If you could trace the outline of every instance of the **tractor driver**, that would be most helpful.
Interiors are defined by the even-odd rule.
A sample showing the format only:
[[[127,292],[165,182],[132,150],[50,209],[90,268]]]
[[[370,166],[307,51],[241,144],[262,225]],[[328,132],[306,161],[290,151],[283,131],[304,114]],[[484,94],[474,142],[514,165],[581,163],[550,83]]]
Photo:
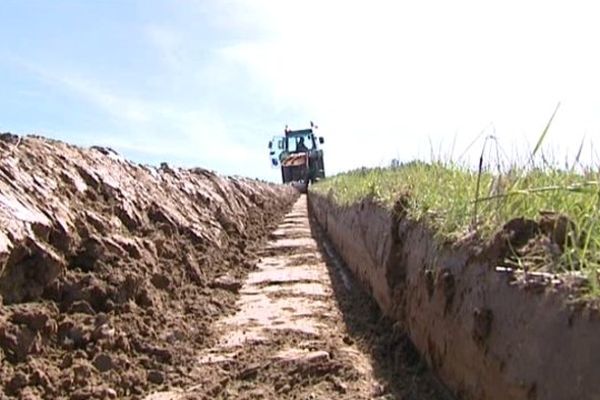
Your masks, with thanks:
[[[308,149],[304,143],[304,137],[301,136],[297,144],[297,149],[296,147],[297,152],[308,152],[309,149]]]

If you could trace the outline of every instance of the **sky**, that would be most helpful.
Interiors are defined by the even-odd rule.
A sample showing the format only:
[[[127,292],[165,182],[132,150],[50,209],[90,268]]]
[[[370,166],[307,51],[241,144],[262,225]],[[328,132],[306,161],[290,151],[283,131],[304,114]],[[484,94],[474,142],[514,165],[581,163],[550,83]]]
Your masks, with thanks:
[[[325,164],[328,175],[363,166],[387,166],[393,158],[403,161],[444,157],[475,164],[487,136],[492,135],[507,158],[523,159],[530,152],[559,102],[560,106],[544,143],[544,151],[556,161],[573,160],[583,142],[582,160],[591,164],[599,160],[594,142],[600,139],[600,68],[598,6],[593,1],[481,0],[360,1],[344,0],[0,0],[0,132],[39,134],[76,144],[110,146],[135,162],[154,164],[162,162],[185,167],[200,166],[226,174],[277,180],[280,172],[271,168],[266,143],[288,125],[293,129],[305,128],[314,120],[325,139]]]

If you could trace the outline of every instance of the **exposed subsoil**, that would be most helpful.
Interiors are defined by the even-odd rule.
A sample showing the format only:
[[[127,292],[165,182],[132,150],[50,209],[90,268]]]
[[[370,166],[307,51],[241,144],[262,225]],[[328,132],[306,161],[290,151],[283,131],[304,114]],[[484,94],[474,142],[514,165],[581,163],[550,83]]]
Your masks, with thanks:
[[[371,294],[382,310],[402,327],[397,332],[405,332],[433,371],[458,398],[499,400],[510,399],[596,399],[600,389],[597,370],[600,360],[598,331],[600,324],[597,302],[580,298],[586,291],[585,277],[575,273],[560,274],[560,255],[566,243],[578,245],[580,239],[572,222],[560,214],[545,212],[538,221],[517,218],[506,223],[487,242],[473,235],[456,242],[442,243],[426,224],[406,217],[400,200],[393,212],[369,198],[351,206],[338,206],[330,198],[311,193],[311,211],[355,275]]]
[[[215,345],[219,337],[213,323],[235,310],[238,284],[255,265],[264,240],[298,196],[293,189],[239,178],[223,178],[209,171],[173,169],[164,163],[159,169],[129,163],[108,148],[82,149],[59,142],[33,137],[21,138],[4,133],[0,138],[0,374],[0,398],[43,399],[83,399],[142,398],[148,393],[173,387],[185,387],[197,383],[198,350]]]
[[[356,284],[333,252],[316,224],[309,223],[304,195],[270,237],[270,241],[258,253],[262,259],[239,287],[240,296],[236,304],[236,313],[224,317],[214,324],[218,340],[198,352],[196,362],[189,365],[194,384],[152,394],[145,400],[225,399],[448,399],[447,394],[429,372],[400,328],[382,315],[373,299]]]

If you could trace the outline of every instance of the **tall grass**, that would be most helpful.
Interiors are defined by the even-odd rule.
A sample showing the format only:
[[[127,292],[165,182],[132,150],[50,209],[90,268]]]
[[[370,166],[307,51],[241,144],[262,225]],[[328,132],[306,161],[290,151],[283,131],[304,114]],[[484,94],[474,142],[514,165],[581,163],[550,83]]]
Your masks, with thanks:
[[[456,162],[439,158],[428,163],[415,161],[388,168],[359,169],[331,177],[315,185],[311,190],[331,196],[338,204],[349,205],[369,196],[391,208],[400,195],[407,194],[408,204],[407,211],[409,218],[429,224],[442,238],[452,240],[475,231],[484,239],[488,238],[503,225],[513,218],[524,217],[538,221],[543,213],[556,213],[567,217],[572,223],[572,236],[579,239],[567,243],[551,270],[556,272],[579,271],[589,276],[593,293],[600,294],[598,275],[600,268],[600,169],[574,167],[579,161],[579,154],[573,165],[559,168],[542,153],[542,144],[557,110],[555,110],[526,162],[513,162],[502,156],[494,137],[488,137],[484,145],[478,169],[474,170]]]

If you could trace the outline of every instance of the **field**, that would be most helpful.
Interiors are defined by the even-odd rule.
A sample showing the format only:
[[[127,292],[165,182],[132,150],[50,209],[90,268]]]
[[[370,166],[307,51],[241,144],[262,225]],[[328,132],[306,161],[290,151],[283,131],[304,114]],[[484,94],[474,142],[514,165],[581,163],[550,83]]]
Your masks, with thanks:
[[[405,210],[411,219],[425,223],[443,239],[455,240],[474,235],[483,240],[488,240],[504,225],[513,219],[521,217],[536,221],[542,226],[544,221],[551,221],[554,234],[561,229],[565,230],[544,253],[514,254],[514,261],[517,267],[557,272],[583,273],[590,278],[590,291],[598,294],[598,271],[600,260],[600,227],[598,223],[600,215],[600,173],[596,171],[577,172],[553,167],[537,168],[512,167],[506,172],[488,169],[472,170],[460,165],[448,162],[413,162],[395,167],[367,169],[363,168],[331,177],[312,187],[315,192],[332,196],[336,204],[349,205],[370,197],[391,209],[400,196],[405,200]]]
[[[448,161],[414,162],[387,168],[361,169],[334,176],[313,185],[306,197],[289,186],[221,176],[201,168],[181,169],[162,164],[159,168],[133,164],[106,147],[81,148],[49,139],[2,134],[0,140],[0,392],[2,398],[116,398],[178,400],[187,398],[292,399],[304,398],[387,399],[589,399],[600,391],[597,375],[600,322],[598,272],[600,244],[598,172],[531,162],[521,167],[487,163],[476,169]]]
[[[128,399],[167,400],[224,398],[247,399],[348,399],[399,398],[442,399],[436,380],[423,369],[408,341],[399,341],[391,319],[383,318],[375,302],[346,276],[333,263],[334,255],[321,248],[324,239],[308,217],[307,199],[292,187],[243,178],[225,177],[201,168],[179,169],[164,163],[159,168],[131,163],[109,148],[97,147],[86,149],[43,138],[0,134],[0,399]]]
[[[600,172],[576,163],[576,167],[559,166],[534,155],[519,163],[491,162],[485,153],[477,169],[462,163],[437,159],[429,163],[418,161],[381,168],[364,168],[332,176],[313,185],[310,190],[311,207],[316,220],[322,225],[352,272],[372,294],[385,314],[402,325],[417,349],[437,375],[459,398],[504,399],[593,399],[600,388],[595,386],[597,357],[599,319],[600,215]],[[553,349],[542,361],[540,349]]]

